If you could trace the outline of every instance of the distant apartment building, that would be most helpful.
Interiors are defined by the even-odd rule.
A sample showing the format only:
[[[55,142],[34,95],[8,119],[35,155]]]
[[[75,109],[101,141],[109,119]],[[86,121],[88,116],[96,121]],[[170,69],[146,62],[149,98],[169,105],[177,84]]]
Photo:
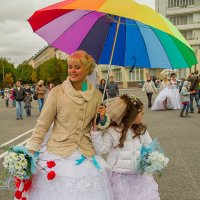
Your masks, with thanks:
[[[130,72],[131,68],[129,67],[112,66],[111,69],[110,75],[114,76],[115,78],[115,80],[118,84],[120,88],[126,88],[133,87],[137,86],[139,82],[143,82],[146,78],[145,79],[146,75],[150,73],[149,69],[141,68],[134,68],[132,72]],[[100,81],[102,79],[106,79],[108,74],[108,65],[98,65],[97,67],[97,71],[98,81]]]
[[[60,59],[65,59],[67,58],[67,54],[53,47],[49,46],[46,47],[42,49],[35,55],[26,62],[34,68],[36,68],[43,63],[48,60],[52,58],[56,57]]]
[[[194,50],[198,60],[200,60],[200,0],[155,0],[155,7],[157,12],[166,17],[176,26],[192,47]],[[200,64],[196,64],[190,69],[183,69],[179,70],[179,77],[183,77],[188,76],[189,73],[195,69],[196,69],[200,70]]]

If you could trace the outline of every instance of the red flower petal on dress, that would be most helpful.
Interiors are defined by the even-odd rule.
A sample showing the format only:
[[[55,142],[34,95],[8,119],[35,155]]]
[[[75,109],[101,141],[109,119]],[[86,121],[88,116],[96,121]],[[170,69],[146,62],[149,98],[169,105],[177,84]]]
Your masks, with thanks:
[[[56,164],[54,161],[47,161],[47,166],[48,168],[52,168],[57,165]]]
[[[21,200],[27,200],[26,197],[22,197]]]
[[[21,199],[22,197],[22,192],[18,190],[15,192],[15,195],[16,199]]]
[[[56,174],[54,171],[50,171],[49,173],[48,171],[47,178],[49,180],[53,180],[55,178]]]
[[[27,192],[30,188],[32,184],[32,180],[31,179],[27,179],[23,181],[24,183],[24,190],[23,191]]]

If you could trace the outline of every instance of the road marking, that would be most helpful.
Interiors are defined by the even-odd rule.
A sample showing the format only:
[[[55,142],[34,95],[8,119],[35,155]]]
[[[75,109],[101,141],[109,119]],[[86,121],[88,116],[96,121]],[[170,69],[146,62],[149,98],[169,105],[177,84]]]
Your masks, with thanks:
[[[28,139],[22,142],[15,146],[21,146],[28,142],[30,139],[29,137]],[[0,159],[4,157],[7,153],[7,151],[5,152],[4,153],[0,155]]]
[[[20,138],[24,136],[33,131],[33,129],[30,130],[22,134],[7,142],[1,145],[0,146],[1,147],[5,146]]]

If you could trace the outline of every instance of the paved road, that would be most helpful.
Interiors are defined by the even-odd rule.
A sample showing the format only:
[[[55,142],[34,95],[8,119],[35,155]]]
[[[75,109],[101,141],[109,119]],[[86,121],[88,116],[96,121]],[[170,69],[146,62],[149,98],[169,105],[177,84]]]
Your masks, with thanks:
[[[159,185],[159,189],[161,196],[161,200],[200,200],[200,115],[194,113],[191,118],[179,118],[179,111],[151,111],[146,107],[147,101],[145,94],[138,89],[123,91],[122,89],[121,93],[130,92],[137,95],[144,101],[146,113],[145,114],[145,120],[152,138],[158,138],[166,154],[171,159],[168,167],[161,178],[157,180]],[[15,121],[15,109],[5,109],[3,104],[4,102],[0,100],[0,144],[4,143],[9,140],[33,128],[39,113],[38,114],[37,103],[34,101],[33,115],[30,119],[25,117],[23,121]],[[13,199],[8,194],[8,193],[0,191],[0,199],[7,200]],[[21,137],[19,142],[26,139]]]

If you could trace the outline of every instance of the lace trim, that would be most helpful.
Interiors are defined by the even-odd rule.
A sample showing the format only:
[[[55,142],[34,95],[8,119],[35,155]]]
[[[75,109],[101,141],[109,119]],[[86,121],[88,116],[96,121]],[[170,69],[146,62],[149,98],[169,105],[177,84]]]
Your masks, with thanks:
[[[33,181],[33,187],[36,188],[43,190],[53,190],[61,192],[73,192],[86,193],[91,192],[104,191],[106,186],[107,187],[108,187],[108,183],[107,182],[106,177],[101,174],[91,177],[74,178],[70,177],[66,177],[56,176],[56,178],[55,179],[51,181],[47,180],[47,179],[46,175],[39,173],[35,178]]]

